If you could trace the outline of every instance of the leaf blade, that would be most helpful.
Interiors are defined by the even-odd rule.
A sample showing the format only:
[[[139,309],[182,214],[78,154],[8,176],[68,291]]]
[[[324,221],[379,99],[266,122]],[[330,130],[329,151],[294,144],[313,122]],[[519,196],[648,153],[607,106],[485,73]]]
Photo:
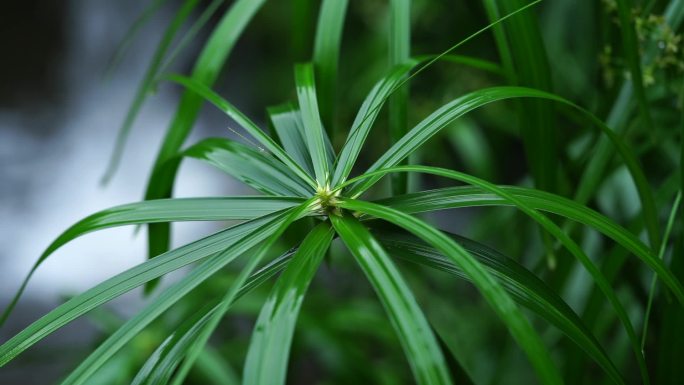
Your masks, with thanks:
[[[442,252],[472,278],[473,282],[488,302],[507,326],[514,338],[526,353],[542,382],[552,384],[561,384],[562,380],[539,336],[534,330],[510,297],[501,286],[484,268],[480,263],[460,246],[441,232],[424,222],[407,214],[373,203],[350,199],[340,199],[340,207],[355,211],[360,211],[396,225],[415,235]]]
[[[412,369],[417,383],[422,385],[433,384],[451,384],[444,358],[430,327],[411,292],[389,257],[371,234],[360,222],[348,216],[340,217],[332,215],[330,219],[336,231],[352,253],[376,291],[390,317]]]
[[[316,272],[332,240],[333,232],[328,223],[322,223],[309,232],[306,237],[272,290],[268,298],[262,307],[250,340],[243,376],[245,382],[251,384],[281,384],[285,383],[290,347],[298,314],[308,287]]]
[[[329,164],[324,136],[324,131],[321,120],[317,99],[313,65],[309,63],[295,65],[295,80],[296,90],[301,112],[304,129],[304,136],[310,153],[318,187],[324,187],[329,184]]]

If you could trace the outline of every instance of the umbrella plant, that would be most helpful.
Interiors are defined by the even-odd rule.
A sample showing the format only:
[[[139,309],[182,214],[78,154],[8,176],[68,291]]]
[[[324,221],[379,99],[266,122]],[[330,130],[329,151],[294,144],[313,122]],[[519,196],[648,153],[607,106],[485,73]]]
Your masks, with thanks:
[[[668,290],[676,307],[684,303],[684,287],[663,258],[679,201],[679,195],[664,226],[638,155],[617,129],[617,121],[605,122],[587,109],[551,92],[538,29],[530,8],[538,2],[485,0],[483,5],[492,23],[438,55],[410,56],[410,1],[390,0],[389,69],[371,88],[346,131],[335,113],[340,45],[347,0],[324,0],[321,5],[311,62],[294,64],[295,101],[268,109],[269,129],[260,126],[211,88],[234,45],[264,0],[236,0],[217,25],[201,51],[190,76],[165,74],[171,40],[199,2],[186,0],[169,25],[125,121],[108,178],[115,168],[131,124],[150,90],[159,82],[172,82],[185,88],[155,163],[144,201],[115,207],[91,215],[69,228],[48,247],[30,273],[62,245],[88,232],[124,225],[148,224],[150,259],[66,301],[0,346],[0,366],[7,363],[62,326],[127,292],[144,285],[151,298],[144,308],[114,331],[63,380],[62,384],[83,384],[152,322],[226,268],[242,261],[238,274],[223,286],[221,295],[206,299],[180,320],[139,369],[133,384],[181,384],[207,347],[209,339],[237,301],[257,287],[274,282],[260,308],[244,360],[241,380],[246,384],[285,384],[295,328],[310,285],[334,244],[343,245],[377,295],[418,385],[456,383],[451,353],[423,309],[399,265],[406,262],[471,282],[525,355],[540,383],[559,384],[568,380],[545,337],[529,318],[531,313],[555,327],[613,383],[627,383],[624,368],[596,337],[594,327],[533,269],[474,240],[445,231],[418,214],[458,208],[504,206],[514,208],[538,226],[549,252],[580,264],[605,299],[624,332],[644,384],[651,378],[636,324],[614,284],[615,277],[587,254],[572,230],[579,225],[595,230],[653,272]],[[409,161],[414,154],[459,118],[486,105],[512,99],[519,107],[523,142],[535,188],[497,184],[453,168],[426,166]],[[450,100],[410,127],[407,120],[408,86],[438,62],[466,65],[485,71],[492,68],[510,76],[506,85],[477,89]],[[559,158],[553,122],[556,110],[593,129],[600,140],[573,199],[555,192]],[[628,172],[637,192],[645,239],[586,204],[613,156]],[[258,195],[197,198],[172,198],[172,191],[179,165],[188,158],[204,161],[259,191]],[[208,138],[189,146],[183,146],[201,107],[207,101],[237,123],[246,143],[225,138]],[[239,221],[234,225],[178,248],[170,249],[170,221]],[[363,169],[357,163],[386,104],[390,144],[369,168]],[[480,35],[493,30],[502,64],[455,55],[453,51]],[[453,185],[408,193],[407,174],[430,175]],[[627,28],[624,40],[629,70],[635,79],[642,77],[632,29]],[[633,99],[648,123],[650,112],[641,81],[623,91],[628,99]],[[182,278],[164,287],[155,286],[161,277],[185,266],[193,267]],[[219,2],[212,2],[187,34],[192,34],[217,11]],[[387,177],[393,193],[379,200],[370,192]],[[629,26],[631,15],[625,1],[617,1],[621,23]],[[272,251],[287,238],[288,250],[277,257]],[[29,278],[2,317],[6,320]],[[299,229],[294,236],[283,237],[293,226]],[[684,8],[673,0],[673,10]]]

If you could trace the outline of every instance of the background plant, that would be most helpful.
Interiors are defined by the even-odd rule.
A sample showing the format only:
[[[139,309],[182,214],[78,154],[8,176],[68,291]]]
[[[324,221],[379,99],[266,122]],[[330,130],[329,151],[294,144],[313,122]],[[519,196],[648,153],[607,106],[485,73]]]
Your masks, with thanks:
[[[296,322],[305,345],[293,349],[301,362],[327,352],[317,362],[322,369],[289,371],[293,382],[352,381],[402,383],[412,376],[419,383],[539,381],[545,383],[592,381],[662,383],[676,380],[681,319],[681,224],[676,220],[681,187],[681,129],[681,75],[672,65],[653,69],[654,61],[676,62],[677,35],[684,7],[680,2],[649,2],[638,8],[626,1],[607,2],[594,10],[606,43],[571,60],[595,64],[600,51],[606,84],[596,87],[571,62],[554,71],[553,55],[567,56],[566,47],[545,45],[537,16],[521,1],[485,1],[475,7],[482,17],[479,31],[452,47],[454,39],[436,39],[443,45],[424,51],[442,54],[411,56],[411,13],[433,19],[441,7],[430,2],[391,1],[387,11],[387,55],[372,43],[355,43],[361,57],[349,79],[344,78],[344,55],[340,55],[345,15],[357,6],[343,1],[322,1],[312,40],[305,23],[315,7],[307,2],[294,3],[294,47],[308,39],[313,47],[312,64],[295,64],[294,89],[297,103],[268,108],[268,133],[211,89],[237,40],[265,2],[237,1],[228,8],[205,43],[190,76],[164,75],[173,58],[172,39],[200,2],[184,1],[157,50],[126,120],[107,180],[112,174],[137,111],[161,78],[186,87],[151,174],[145,202],[105,210],[71,227],[48,248],[35,267],[59,246],[86,232],[118,225],[149,223],[149,252],[154,258],[75,297],[3,344],[0,350],[2,364],[69,321],[140,285],[152,293],[159,277],[183,266],[196,265],[185,277],[153,295],[146,309],[117,328],[63,383],[87,383],[103,365],[117,365],[116,356],[143,330],[159,331],[145,362],[132,362],[132,383],[182,383],[194,366],[196,381],[272,383],[285,381]],[[177,169],[186,156],[205,161],[262,192],[262,196],[170,199]],[[242,296],[254,308],[241,311],[258,317],[250,337],[221,338],[223,349],[234,350],[244,338],[242,353],[218,353],[206,344],[225,316]],[[233,130],[241,141],[216,137],[183,147],[205,99],[238,123]],[[239,220],[244,222],[177,249],[169,250],[170,222],[190,220]],[[483,205],[509,207],[468,212],[467,220],[446,216],[420,219],[412,214]],[[218,1],[208,4],[175,48],[181,50],[221,6]],[[498,61],[456,55],[469,46],[482,47],[491,32]],[[353,96],[340,85],[374,84],[352,120]],[[311,299],[318,307],[306,309],[304,297],[314,276],[325,274]],[[544,9],[546,24],[565,15],[562,3]],[[356,344],[367,335],[388,348],[378,353]],[[461,222],[467,238],[436,229],[457,227]],[[363,367],[368,358],[379,358],[382,371]],[[648,30],[640,26],[654,14],[664,16]],[[670,291],[656,296],[655,276]],[[393,177],[388,185],[373,188],[388,173]],[[431,179],[405,179],[406,174],[427,174]],[[461,187],[441,187],[452,179],[465,184]],[[507,257],[473,239],[496,245]],[[463,71],[474,85],[454,77]],[[364,275],[370,284],[354,290]],[[372,286],[382,307],[368,294]],[[544,27],[559,36],[568,31]],[[265,292],[244,296],[255,287]],[[387,57],[379,66],[372,57]],[[237,376],[230,367],[244,367]],[[270,290],[260,285],[275,281]],[[327,254],[329,267],[320,265]]]

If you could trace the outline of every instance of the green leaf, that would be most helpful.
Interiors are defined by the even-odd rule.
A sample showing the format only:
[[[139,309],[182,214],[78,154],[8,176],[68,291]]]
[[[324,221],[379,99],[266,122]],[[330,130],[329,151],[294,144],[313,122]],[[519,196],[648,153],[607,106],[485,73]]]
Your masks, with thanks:
[[[338,77],[338,66],[343,28],[348,4],[348,0],[324,0],[321,5],[319,13],[314,45],[313,60],[318,87],[318,103],[320,107],[320,114],[324,127],[327,127],[331,137],[335,138],[336,128],[335,116],[336,110],[336,92]]]
[[[528,308],[554,325],[586,352],[592,359],[602,367],[615,383],[624,384],[624,380],[610,358],[590,330],[576,313],[555,293],[541,280],[513,259],[509,258],[486,246],[469,239],[444,232],[473,256],[497,279],[516,302]],[[386,230],[377,233],[378,239],[390,254],[412,263],[423,265],[469,280],[468,276],[440,252],[404,232],[391,232]]]
[[[531,208],[556,214],[591,227],[613,240],[639,258],[650,267],[654,268],[653,262],[658,258],[636,235],[603,215],[585,206],[564,197],[538,190],[512,186],[496,186],[523,202]],[[410,214],[453,208],[481,206],[512,206],[510,202],[498,195],[476,186],[460,186],[426,191],[380,200],[376,202]]]
[[[241,34],[254,15],[262,6],[265,0],[237,0],[228,10],[210,36],[198,58],[193,70],[192,80],[209,88],[215,82],[227,58]],[[203,100],[201,96],[189,89],[183,95],[175,116],[167,132],[162,147],[155,163],[155,167],[162,165],[166,160],[177,152],[190,131],[196,119]]]
[[[549,384],[563,384],[562,380],[539,336],[531,326],[518,307],[495,278],[470,254],[446,235],[421,220],[393,209],[373,203],[350,199],[340,199],[339,206],[348,210],[359,211],[389,222],[403,228],[439,250],[468,275],[474,284],[504,322],[514,338],[526,354],[533,365],[542,383]],[[367,250],[371,248],[367,245],[360,250]],[[403,166],[408,168],[417,166]]]
[[[642,379],[645,383],[649,382],[644,358],[632,324],[625,310],[613,289],[606,278],[593,262],[571,238],[545,216],[496,186],[480,179],[461,173],[449,170],[422,166],[404,166],[394,168],[395,171],[407,171],[424,172],[457,180],[480,187],[502,197],[510,202],[541,225],[547,231],[560,241],[568,251],[580,261],[593,278],[595,282],[610,302],[626,331],[638,362],[642,373]],[[649,260],[651,267],[660,275],[667,277],[669,284],[682,303],[684,303],[684,293],[680,284],[663,264],[661,260]],[[365,174],[365,177],[373,177],[376,173]],[[386,169],[376,175],[381,175],[387,172]]]
[[[0,346],[0,367],[22,352],[59,328],[96,307],[147,282],[177,269],[221,251],[235,244],[245,248],[243,252],[265,238],[274,231],[273,227],[282,222],[281,215],[277,213],[250,221],[216,233],[202,239],[170,251],[125,271],[101,283],[64,303],[41,318]],[[231,252],[223,261],[214,267],[213,273],[237,256]],[[257,233],[245,240],[243,238],[259,229]]]
[[[678,213],[678,209],[682,195],[681,189],[677,194],[670,213],[666,226],[665,231],[658,255],[659,260],[663,260],[666,250],[670,234],[676,217]],[[650,285],[648,299],[643,320],[641,345],[641,349],[644,350],[649,323],[649,320],[656,289],[657,276],[653,275]]]
[[[175,368],[182,358],[182,364],[176,372],[172,385],[182,385],[187,375],[207,343],[211,335],[235,299],[241,288],[257,266],[273,245],[277,242],[288,227],[295,221],[311,213],[315,207],[314,203],[317,198],[311,198],[299,206],[290,210],[285,217],[283,221],[278,224],[277,227],[249,260],[224,296],[219,303],[216,312],[210,315],[208,321],[198,330],[197,335],[187,347],[179,352],[176,356],[172,358],[172,364]]]
[[[124,37],[122,38],[110,60],[105,71],[105,79],[109,78],[116,69],[130,47],[130,44],[133,42],[140,30],[149,20],[168,0],[152,0],[138,16],[127,31]]]
[[[192,76],[193,80],[206,86],[213,86],[237,40],[253,17],[266,0],[237,0],[230,7],[218,23],[203,48],[194,66]],[[154,167],[147,184],[145,199],[152,199],[167,198],[171,196],[173,183],[175,179],[177,168],[166,166],[169,160],[175,157],[189,134],[196,120],[203,102],[202,97],[191,90],[186,90],[182,96],[173,119],[165,135],[162,145],[156,158]],[[148,226],[148,257],[153,257],[168,250],[170,241],[170,227],[166,224],[153,224]],[[147,291],[152,290],[153,284],[146,286]]]
[[[638,190],[650,238],[653,242],[659,239],[657,213],[654,200],[647,180],[644,174],[632,152],[614,132],[590,112],[559,96],[542,91],[520,87],[492,87],[469,93],[452,101],[441,107],[417,125],[406,135],[383,155],[368,169],[367,173],[380,169],[395,166],[403,159],[407,157],[429,139],[454,120],[475,109],[492,102],[513,98],[538,98],[551,100],[573,108],[600,129],[610,140],[622,157]],[[352,186],[346,195],[356,197],[375,183],[381,176],[376,176]]]
[[[475,57],[451,54],[447,54],[445,55],[425,55],[413,56],[412,60],[420,62],[428,62],[433,60],[437,60],[459,64],[476,69],[491,73],[500,76],[504,76],[504,71],[498,63]]]
[[[274,129],[285,151],[292,156],[293,160],[299,164],[308,174],[313,175],[314,172],[304,135],[304,129],[300,111],[289,104],[268,108],[268,114]]]
[[[324,136],[324,130],[321,121],[316,94],[316,88],[314,78],[314,70],[312,64],[308,63],[306,64],[297,64],[295,67],[295,81],[297,93],[304,129],[304,135],[311,157],[317,181],[319,187],[326,187],[329,183],[329,164]]]
[[[235,107],[216,93],[207,87],[191,78],[175,75],[169,75],[167,79],[182,85],[200,96],[228,115],[232,119],[236,121],[242,127],[267,150],[286,165],[292,172],[313,187],[317,186],[311,178],[274,140],[265,133],[251,120]]]
[[[519,13],[541,2],[541,0],[536,0],[523,7],[506,15],[471,34],[438,55],[423,56],[407,61],[407,65],[401,65],[391,69],[390,74],[377,83],[366,98],[353,124],[339,158],[333,179],[333,186],[345,181],[351,171],[371,127],[380,109],[391,94],[400,88],[407,82],[443,58],[447,60],[450,53],[486,31]],[[406,76],[422,59],[428,60],[426,64],[421,65],[412,75]]]
[[[411,0],[390,0],[389,35],[389,67],[393,68],[398,65],[407,63],[410,59],[411,21]],[[389,135],[391,143],[393,144],[400,140],[406,133],[408,129],[407,115],[408,108],[409,90],[407,85],[396,90],[390,97],[388,103],[389,123]],[[407,192],[407,181],[406,174],[393,174],[391,182],[392,191],[394,195],[402,194]]]
[[[416,382],[421,385],[434,384],[452,384],[444,358],[429,324],[419,307],[411,291],[390,259],[379,243],[361,223],[351,216],[340,217],[333,215],[330,219],[335,229],[357,261],[373,286],[390,317],[412,369]],[[343,201],[346,206],[348,201]]]
[[[133,380],[133,384],[161,385],[167,384],[178,364],[183,358],[198,336],[206,326],[213,315],[220,310],[220,301],[215,300],[198,311],[165,339],[148,359]],[[288,251],[250,276],[249,280],[244,284],[228,307],[253,289],[272,277],[290,263],[294,251]]]
[[[290,348],[299,311],[308,287],[325,255],[332,240],[333,232],[328,223],[321,223],[312,230],[306,237],[272,290],[268,298],[262,307],[251,337],[244,370],[244,382],[251,384],[285,384]]]
[[[228,256],[228,252],[239,250],[233,246],[230,249],[211,258],[203,263],[179,281],[164,291],[150,304],[123,325],[92,352],[69,376],[61,385],[69,385],[82,384],[109,359],[127,343],[162,313],[174,304],[190,291],[203,281],[210,277],[216,270],[216,266],[223,264]],[[285,267],[294,251],[288,251],[253,274],[249,281],[242,288],[235,299],[240,298],[272,277]]]
[[[107,184],[116,171],[121,160],[127,138],[129,137],[130,131],[139,113],[146,98],[151,92],[154,86],[154,81],[161,67],[163,59],[170,47],[178,31],[198,4],[198,0],[186,0],[168,25],[153,55],[150,63],[136,91],[135,95],[117,135],[115,145],[108,165],[102,180],[103,184]]]
[[[532,11],[521,12],[495,28],[495,36],[499,50],[511,84],[529,87],[546,91],[552,91],[551,74],[542,36],[536,17]],[[527,100],[518,102],[519,111],[518,118],[520,132],[524,143],[527,162],[535,181],[535,185],[543,190],[556,191],[556,177],[559,164],[558,159],[557,133],[553,113],[553,105],[547,100]],[[507,13],[520,8],[526,4],[528,0],[486,0],[485,5],[490,21],[498,20],[500,12]]]
[[[187,221],[208,221],[247,220],[252,219],[297,205],[303,202],[301,198],[278,197],[266,197],[254,196],[252,197],[190,198],[164,199],[127,204],[110,208],[91,215],[76,223],[61,234],[48,246],[31,268],[13,299],[4,311],[0,322],[0,326],[4,323],[13,310],[31,278],[39,266],[53,253],[59,248],[70,241],[87,233],[117,226],[136,224]]]
[[[313,190],[296,176],[283,164],[266,153],[228,139],[220,138],[208,138],[194,145],[183,151],[181,155],[203,160],[252,187],[267,194],[285,196],[294,196],[309,197],[313,194]]]
[[[379,113],[380,109],[391,93],[392,93],[408,74],[420,62],[416,61],[397,66],[390,71],[389,74],[377,82],[366,97],[354,120],[345,143],[340,153],[333,177],[332,181],[332,185],[336,185],[344,181],[349,175],[360,153],[364,143]]]
[[[223,4],[225,0],[211,0],[211,2],[206,6],[202,12],[187,30],[178,43],[174,46],[173,50],[169,53],[157,73],[160,74],[166,72],[169,67],[174,63],[178,56],[197,35],[200,31],[214,16],[218,10]]]

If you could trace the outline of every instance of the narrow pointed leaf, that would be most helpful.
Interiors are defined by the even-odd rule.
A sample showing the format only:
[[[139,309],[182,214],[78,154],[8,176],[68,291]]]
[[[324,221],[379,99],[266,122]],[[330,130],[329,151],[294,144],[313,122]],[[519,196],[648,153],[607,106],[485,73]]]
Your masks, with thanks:
[[[411,0],[390,0],[389,47],[389,62],[390,68],[406,63],[410,60],[411,18]],[[408,129],[408,124],[407,120],[409,91],[408,85],[395,90],[388,100],[389,128],[389,134],[391,143],[393,144],[400,140],[406,133]],[[395,174],[391,176],[391,187],[394,195],[402,194],[407,192],[407,174]],[[403,163],[408,164],[406,158]]]
[[[380,109],[389,96],[398,86],[408,74],[419,62],[417,61],[412,61],[398,66],[391,70],[389,74],[376,83],[365,99],[354,120],[345,143],[340,153],[333,177],[332,185],[335,185],[347,179],[360,153],[364,143],[379,113]]]
[[[262,307],[252,334],[243,376],[245,383],[277,385],[285,383],[290,348],[299,311],[308,287],[325,255],[332,240],[333,232],[328,223],[322,223],[316,227],[307,235],[285,270],[279,278],[270,295]]]
[[[510,84],[529,87],[549,92],[552,91],[551,74],[542,36],[536,17],[531,9],[517,14],[504,23],[495,28],[495,36],[500,53],[508,75]],[[538,188],[549,191],[556,191],[558,160],[557,131],[553,114],[553,105],[550,101],[541,99],[525,99],[517,102],[519,129],[524,145],[528,166]],[[496,21],[503,14],[519,9],[526,4],[528,0],[486,0],[485,5],[490,21]]]
[[[410,170],[430,173],[461,181],[470,184],[475,185],[501,196],[513,204],[543,227],[548,232],[561,242],[570,253],[579,260],[592,277],[597,285],[608,299],[624,327],[639,365],[642,376],[642,380],[646,383],[650,382],[642,350],[640,348],[636,333],[627,313],[609,282],[600,270],[575,242],[556,225],[545,216],[496,186],[483,180],[461,173],[449,170],[422,166],[413,167],[408,166],[394,168],[397,170]],[[654,270],[667,277],[680,302],[684,303],[684,293],[680,284],[663,264],[660,260],[650,261]],[[366,176],[372,177],[372,173]]]
[[[657,213],[654,200],[647,179],[632,152],[614,132],[590,112],[559,96],[542,91],[520,87],[494,87],[479,90],[465,95],[454,100],[441,107],[417,125],[370,167],[367,173],[380,169],[395,166],[403,159],[407,157],[447,125],[461,116],[477,108],[492,102],[512,98],[540,98],[554,101],[573,108],[590,121],[604,134],[608,137],[621,156],[631,175],[638,191],[643,209],[649,235],[652,243],[658,241],[659,237]],[[351,187],[348,196],[356,197],[375,183],[379,177],[373,177],[361,182]]]
[[[316,87],[314,79],[314,70],[312,64],[309,63],[305,64],[299,64],[295,66],[295,82],[304,128],[305,138],[311,157],[317,181],[319,186],[323,187],[327,185],[329,181],[329,165],[323,127],[321,122],[316,93]]]
[[[200,260],[225,249],[236,243],[251,247],[255,244],[269,235],[275,225],[281,222],[272,219],[278,218],[283,214],[273,214],[221,231],[197,241],[170,251],[125,271],[101,283],[61,305],[41,318],[0,346],[0,367],[37,342],[61,327],[98,306],[107,302],[149,281],[189,264]],[[260,229],[259,233],[249,238],[249,242],[239,242],[248,234],[252,233],[256,229]],[[215,271],[224,265],[220,264]]]
[[[359,221],[350,216],[341,217],[331,216],[331,221],[336,231],[357,261],[374,288],[387,312],[398,336],[413,372],[416,381],[419,385],[438,384],[452,384],[444,358],[432,330],[410,290],[390,258],[379,243]]]
[[[207,87],[193,79],[177,75],[169,75],[168,79],[180,84],[199,95],[206,100],[225,113],[247,131],[266,150],[270,151],[274,156],[282,161],[287,167],[304,181],[308,183],[313,187],[315,184],[309,175],[304,172],[300,166],[270,137],[265,133],[250,119],[235,107],[219,95]]]
[[[222,307],[220,301],[213,301],[213,303],[205,306],[188,319],[166,339],[148,359],[134,379],[133,385],[162,385],[167,384],[178,365],[212,318]],[[251,275],[249,279],[234,296],[226,309],[241,297],[270,278],[289,263],[294,252],[289,251]]]
[[[194,145],[183,151],[182,155],[187,156],[205,161],[250,186],[267,194],[285,196],[311,196],[313,190],[294,174],[285,165],[266,153],[224,138],[208,138]]]
[[[189,274],[165,290],[150,304],[123,325],[94,350],[65,380],[61,385],[73,385],[82,384],[108,360],[127,343],[155,319],[194,288],[213,274],[219,269],[225,265],[227,259],[234,259],[236,255],[231,253],[240,252],[242,248],[231,247],[225,252],[221,253],[202,263]],[[243,286],[236,299],[241,297],[273,276],[283,268],[288,263],[293,251],[289,251],[284,254],[253,274],[249,281]],[[258,229],[253,229],[253,233]]]
[[[311,159],[303,132],[303,123],[301,117],[301,112],[289,104],[280,106],[272,107],[267,110],[274,129],[285,151],[292,156],[293,160],[299,164],[308,174],[313,175],[314,171]]]
[[[324,0],[321,5],[319,13],[314,45],[313,60],[318,87],[318,101],[320,108],[321,119],[330,136],[334,138],[336,131],[335,113],[336,109],[336,93],[338,77],[338,66],[342,36],[348,0]]]
[[[603,215],[585,206],[564,197],[543,191],[520,187],[496,186],[534,209],[553,213],[593,228],[611,239],[639,258],[649,267],[653,268],[653,261],[659,258],[636,235]],[[407,213],[416,213],[464,207],[483,206],[510,206],[514,205],[502,197],[475,186],[459,186],[427,191],[381,200],[376,202]]]
[[[303,201],[301,198],[255,197],[192,198],[166,199],[140,202],[113,207],[93,214],[74,224],[54,240],[41,255],[31,268],[13,299],[4,311],[0,322],[1,326],[13,310],[32,276],[40,265],[53,253],[62,246],[70,241],[87,233],[113,227],[126,225],[152,223],[184,221],[202,221],[247,220],[252,219],[297,205]]]
[[[121,126],[119,130],[108,166],[102,179],[103,183],[107,183],[115,173],[121,160],[127,138],[128,138],[132,127],[143,105],[146,98],[152,90],[155,79],[161,67],[163,59],[170,47],[177,33],[187,19],[198,4],[198,0],[186,0],[183,4],[167,27],[153,55],[150,63],[138,87]]]
[[[524,316],[519,308],[496,279],[474,257],[446,235],[421,220],[387,207],[368,202],[350,199],[341,199],[339,206],[354,211],[359,211],[389,222],[402,228],[420,238],[440,251],[469,276],[473,283],[507,326],[511,334],[527,355],[542,383],[551,384],[563,384],[562,380],[539,336]]]
[[[258,265],[271,248],[281,237],[287,228],[295,221],[311,213],[314,208],[314,202],[316,198],[311,198],[288,212],[265,241],[260,246],[244,267],[220,301],[215,312],[209,315],[208,322],[199,328],[197,335],[187,347],[181,350],[171,359],[170,366],[174,367],[183,360],[175,375],[171,385],[182,385],[187,375],[215,330],[235,299],[241,288]]]
[[[229,55],[238,39],[255,14],[266,0],[237,0],[229,8],[215,27],[199,55],[193,69],[192,76],[193,80],[208,87],[212,86],[218,77]],[[170,198],[177,169],[177,167],[167,167],[169,160],[176,156],[190,132],[198,116],[203,103],[203,98],[191,90],[186,90],[182,96],[173,119],[165,135],[146,188],[145,199]],[[170,242],[170,228],[168,224],[150,224],[148,228],[148,257],[156,256],[168,250]],[[148,292],[154,284],[146,285]]]
[[[625,383],[617,368],[590,330],[576,313],[555,293],[542,281],[531,272],[511,258],[507,257],[488,247],[472,240],[445,232],[474,257],[497,279],[516,302],[528,308],[558,328],[580,347],[600,365],[615,383],[621,384]],[[378,239],[391,255],[409,262],[427,266],[469,280],[468,276],[440,252],[417,239],[409,236],[405,233],[383,231],[378,233]]]

